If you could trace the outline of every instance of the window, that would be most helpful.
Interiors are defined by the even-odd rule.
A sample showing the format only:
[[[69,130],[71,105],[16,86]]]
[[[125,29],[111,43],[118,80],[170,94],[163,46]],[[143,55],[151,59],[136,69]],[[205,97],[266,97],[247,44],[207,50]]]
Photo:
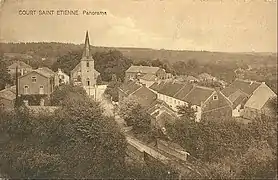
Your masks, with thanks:
[[[36,77],[31,77],[32,81],[32,83],[36,83]]]
[[[30,86],[26,85],[24,87],[24,94],[29,94],[29,87]]]
[[[216,95],[214,95],[213,98],[213,100],[218,100],[218,96]]]
[[[87,86],[90,86],[90,81],[88,77],[87,80]]]
[[[89,67],[89,62],[88,63],[87,61],[86,66]]]

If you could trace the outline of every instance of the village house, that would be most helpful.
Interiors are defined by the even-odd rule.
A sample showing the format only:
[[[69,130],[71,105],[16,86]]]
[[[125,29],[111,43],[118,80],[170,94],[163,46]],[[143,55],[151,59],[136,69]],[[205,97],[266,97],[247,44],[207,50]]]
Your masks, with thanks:
[[[150,114],[152,118],[151,125],[154,128],[160,129],[166,136],[166,129],[165,127],[166,123],[172,124],[174,123],[176,118],[178,117],[175,111],[167,104],[163,101],[156,99],[151,105],[146,108],[148,113]]]
[[[64,84],[69,84],[70,79],[68,75],[61,70],[59,67],[57,72],[56,72],[58,76],[59,80],[59,85]]]
[[[165,130],[165,123],[173,123],[175,119],[177,116],[175,112],[166,103],[162,101],[157,99],[157,94],[152,91],[144,85],[143,85],[136,81],[131,81],[131,80],[126,82],[120,87],[119,88],[119,102],[120,102],[126,98],[131,96],[135,97],[139,104],[144,108],[145,108],[147,113],[151,115],[152,119],[151,123],[151,127],[154,128],[161,129],[162,131]]]
[[[196,120],[197,121],[208,119],[211,120],[217,120],[230,119],[232,116],[232,105],[230,101],[218,90],[210,88],[199,86],[189,83],[183,83],[172,81],[164,81],[159,83],[155,83],[149,88],[157,94],[158,99],[163,101],[167,103],[173,110],[178,111],[177,106],[188,105],[190,104],[195,110]]]
[[[145,75],[141,77],[139,77],[139,81],[141,84],[145,84],[147,86],[145,87],[149,87],[154,83],[158,81],[158,79],[156,75],[148,74]]]
[[[119,92],[119,102],[120,102],[126,98],[131,96],[135,97],[138,101],[143,107],[147,107],[153,103],[157,98],[156,94],[148,89],[146,86],[139,83],[135,81],[131,81],[131,80],[127,82],[126,81],[123,85],[118,88]]]
[[[266,82],[258,82],[239,79],[236,79],[234,82],[224,89],[222,91],[225,96],[232,102],[233,106],[233,117],[242,117],[248,119],[253,119],[263,114],[266,115],[270,116],[272,115],[268,113],[270,108],[268,107],[269,101],[278,96],[264,83]]]
[[[23,75],[31,71],[32,71],[32,67],[29,65],[21,61],[17,61],[15,62],[9,66],[8,67],[8,71],[11,76],[15,76],[16,72],[16,68],[17,66],[18,70],[19,75]]]
[[[95,62],[92,56],[92,53],[90,49],[90,45],[88,31],[86,33],[84,50],[83,51],[82,58],[79,64],[71,71],[71,76],[70,74],[71,81],[75,84],[73,85],[78,85],[82,86],[91,97],[95,97],[96,95],[96,82],[97,78],[100,74],[99,72],[95,70],[95,66],[94,64]]]
[[[15,86],[11,86],[13,87],[6,88],[0,91],[0,109],[8,110],[12,110],[14,107],[14,105],[16,97]]]
[[[144,66],[133,66],[133,65],[128,69],[126,70],[125,74],[125,78],[126,80],[135,79],[139,79],[139,77],[141,77],[145,75],[154,75],[159,79],[166,79],[167,75],[167,74],[164,69],[158,67]]]
[[[49,97],[50,95],[54,90],[55,86],[59,86],[59,80],[57,74],[48,68],[47,67],[43,67],[32,71],[18,78],[18,89],[19,95],[23,96],[26,95],[45,95],[45,97]],[[46,99],[42,99],[40,100],[44,100]]]
[[[215,77],[207,73],[202,73],[198,75],[198,79],[201,81],[211,81],[209,82],[214,81],[217,79]]]

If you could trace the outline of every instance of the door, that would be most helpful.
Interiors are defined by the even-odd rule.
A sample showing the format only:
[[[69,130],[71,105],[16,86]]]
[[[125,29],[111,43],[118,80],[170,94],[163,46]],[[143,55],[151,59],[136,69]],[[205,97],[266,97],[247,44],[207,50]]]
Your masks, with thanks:
[[[39,88],[39,94],[44,94],[44,86],[41,85]]]

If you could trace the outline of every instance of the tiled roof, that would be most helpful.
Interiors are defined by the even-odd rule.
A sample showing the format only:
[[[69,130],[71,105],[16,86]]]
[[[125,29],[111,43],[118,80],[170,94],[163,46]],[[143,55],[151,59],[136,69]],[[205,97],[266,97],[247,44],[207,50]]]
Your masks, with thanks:
[[[182,100],[193,88],[194,86],[191,84],[187,84],[185,85],[181,88],[177,94],[175,94],[175,98],[178,99]]]
[[[215,90],[214,89],[200,86],[196,86],[189,83],[166,82],[165,82],[161,82],[160,84],[154,83],[150,88],[159,93],[162,94],[190,103],[194,104],[195,105],[201,105],[201,102],[203,102],[209,98]]]
[[[152,74],[156,74],[159,69],[160,69],[159,67],[143,66],[132,66],[127,70],[125,71],[128,72],[133,73],[137,73]]]
[[[148,109],[146,109],[149,114],[153,114],[156,110],[161,109],[167,110],[166,111],[174,116],[175,116],[175,113],[169,105],[163,101],[158,99],[156,99],[151,105],[146,108]]]
[[[157,95],[146,87],[144,86],[142,86],[132,94],[132,96],[136,96],[138,98],[139,102],[142,106],[146,107],[150,105],[157,99]]]
[[[45,73],[48,73],[51,77],[51,75],[55,75],[56,73],[47,67],[40,67],[42,68],[38,68],[37,70],[42,71]]]
[[[8,100],[14,100],[16,98],[16,94],[10,89],[4,89],[0,91],[0,97]]]
[[[156,120],[157,124],[161,127],[165,127],[166,122],[171,123],[173,123],[176,117],[165,111],[163,112],[157,116],[156,115]]]
[[[16,61],[18,62],[15,62],[9,66],[8,67],[8,68],[15,69],[17,65],[19,69],[20,68],[33,68],[31,66],[21,61]]]
[[[260,88],[260,91],[259,92],[255,92],[247,101],[245,105],[247,107],[254,109],[261,110],[264,105],[266,104],[269,99],[273,97],[277,97],[276,93],[275,95],[271,94],[268,93],[268,87],[263,87],[265,88]]]
[[[261,84],[262,83],[249,81],[238,79],[236,79],[233,83],[222,91],[225,96],[228,97],[233,93],[234,93],[238,90],[240,90],[248,95],[251,95]]]
[[[143,76],[139,78],[145,80],[150,81],[155,81],[157,77],[155,75],[151,74],[146,74]]]
[[[185,85],[180,83],[174,82],[168,82],[166,83],[161,86],[164,86],[159,89],[159,93],[169,96],[173,97],[173,96]]]
[[[233,108],[237,107],[239,104],[243,104],[245,101],[246,103],[246,101],[248,97],[246,94],[239,90],[236,91],[229,96],[228,98],[232,103]]]
[[[142,86],[135,81],[129,81],[124,83],[118,88],[125,93],[127,95],[129,95],[140,88]]]
[[[206,101],[212,94],[215,90],[208,88],[199,86],[195,86],[193,90],[188,93],[182,100],[186,102],[190,103],[194,105],[198,105],[200,106],[202,101],[203,102]]]
[[[238,106],[240,104],[242,104],[243,105],[247,100],[248,99],[247,96],[246,96],[242,94],[243,95],[238,96],[233,102],[233,106],[232,104],[233,108],[234,108]]]

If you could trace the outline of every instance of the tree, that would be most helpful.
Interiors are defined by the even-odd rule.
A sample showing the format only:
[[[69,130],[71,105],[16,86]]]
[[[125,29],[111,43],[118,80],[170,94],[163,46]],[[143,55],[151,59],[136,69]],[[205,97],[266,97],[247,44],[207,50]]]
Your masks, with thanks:
[[[52,93],[50,98],[51,102],[51,104],[56,106],[58,105],[62,105],[65,101],[65,100],[71,96],[71,95],[80,97],[81,99],[84,98],[88,98],[85,89],[79,86],[74,86],[71,84],[64,84],[64,85],[56,87],[56,88],[53,93]]]
[[[120,103],[119,108],[119,114],[126,122],[128,126],[133,126],[133,129],[137,132],[139,133],[146,132],[150,131],[151,122],[151,118],[149,114],[147,113],[146,112],[144,108],[139,104],[137,99],[136,98],[131,96],[132,97],[127,98]]]
[[[125,72],[131,65],[131,63],[132,61],[124,56],[120,51],[114,50],[110,50],[106,52],[98,52],[93,55],[93,56],[95,60],[95,68],[100,72],[102,80],[105,81],[111,81],[112,77],[112,75],[116,75],[117,79],[119,79],[120,78],[122,82],[124,80]]]
[[[52,65],[52,69],[55,71],[59,70],[57,69],[59,68],[63,70],[66,74],[70,74],[70,71],[74,69],[75,67],[80,61],[82,57],[82,51],[80,50],[74,50],[76,51],[71,51],[65,54],[61,55],[57,57],[57,61]]]
[[[9,114],[1,115],[0,120],[0,134],[8,134],[6,140],[1,141],[0,152],[0,162],[1,172],[7,175],[11,178],[53,179],[60,178],[72,178],[79,179],[84,178],[88,179],[97,178],[124,178],[126,172],[125,161],[126,142],[114,119],[103,115],[103,111],[98,103],[94,102],[83,96],[70,94],[64,101],[59,110],[52,114],[33,116],[28,109],[23,109],[17,114]]]
[[[12,82],[12,80],[10,74],[8,72],[7,65],[4,59],[0,57],[0,90],[4,89],[7,84],[11,84]]]
[[[107,88],[106,88],[104,93],[108,95],[108,96],[112,98],[112,101],[117,102],[118,102],[119,98],[118,90],[119,86],[120,88],[121,82],[117,80],[117,78],[115,74],[112,75],[112,80],[108,83]]]

